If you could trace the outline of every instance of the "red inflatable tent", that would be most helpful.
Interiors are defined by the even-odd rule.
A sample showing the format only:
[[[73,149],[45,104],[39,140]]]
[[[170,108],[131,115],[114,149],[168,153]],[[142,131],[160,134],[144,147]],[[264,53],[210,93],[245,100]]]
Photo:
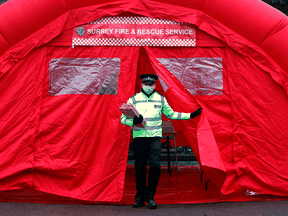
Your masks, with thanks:
[[[0,6],[0,154],[2,159],[0,163],[0,191],[11,191],[27,189],[92,202],[120,202],[123,195],[127,156],[130,137],[130,128],[120,124],[120,115],[119,106],[135,93],[139,85],[137,78],[140,73],[151,71],[159,76],[158,90],[163,92],[174,110],[184,112],[194,111],[199,106],[203,107],[203,115],[194,120],[173,123],[179,135],[177,143],[184,142],[191,146],[204,173],[214,187],[219,189],[223,195],[227,195],[249,191],[280,196],[288,196],[288,159],[286,155],[288,148],[288,96],[288,64],[286,60],[288,20],[285,15],[268,5],[258,0],[198,0],[190,1],[152,0],[126,1],[102,0],[97,2],[90,0],[44,0],[40,1],[28,0],[11,0]],[[129,46],[77,46],[72,49],[72,29],[103,17],[145,17],[172,21],[194,25],[196,31],[196,46],[191,47]],[[192,71],[198,71],[195,76],[201,76],[202,83],[194,82]],[[73,80],[73,87],[66,88],[69,83],[61,81],[59,77]],[[72,68],[81,68],[86,74],[80,76]],[[109,85],[104,84],[107,80],[102,77],[110,77]],[[64,72],[67,68],[75,74]],[[83,82],[92,84],[83,87]],[[96,74],[89,72],[92,67]],[[216,87],[208,83],[218,83]],[[187,71],[186,75],[179,71]]]

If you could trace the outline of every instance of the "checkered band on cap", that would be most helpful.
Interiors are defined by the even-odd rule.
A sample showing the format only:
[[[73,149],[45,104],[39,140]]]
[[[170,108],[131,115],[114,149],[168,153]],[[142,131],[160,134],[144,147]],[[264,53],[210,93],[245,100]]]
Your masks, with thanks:
[[[146,77],[148,78],[143,78],[142,81],[144,82],[148,81],[153,82],[157,81],[155,79],[151,77]]]

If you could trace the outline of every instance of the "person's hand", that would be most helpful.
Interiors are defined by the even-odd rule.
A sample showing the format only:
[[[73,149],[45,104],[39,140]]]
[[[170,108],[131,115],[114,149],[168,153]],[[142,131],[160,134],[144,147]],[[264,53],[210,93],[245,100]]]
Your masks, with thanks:
[[[143,122],[143,117],[140,113],[139,117],[135,116],[133,120],[133,124],[135,125]]]
[[[202,108],[198,108],[197,110],[190,114],[190,118],[194,118],[199,115],[201,115],[202,111]]]

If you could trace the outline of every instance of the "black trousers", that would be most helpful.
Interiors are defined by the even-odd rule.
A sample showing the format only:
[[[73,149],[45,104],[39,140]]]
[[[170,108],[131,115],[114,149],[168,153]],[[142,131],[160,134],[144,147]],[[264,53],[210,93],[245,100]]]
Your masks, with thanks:
[[[134,153],[135,162],[135,166],[136,188],[137,192],[135,196],[135,201],[143,201],[151,199],[154,199],[154,197],[160,176],[160,171],[161,167],[160,164],[161,142],[161,137],[154,137],[152,138],[135,138],[132,144],[132,148]],[[148,184],[146,188],[146,168],[147,164],[150,168],[148,178]]]

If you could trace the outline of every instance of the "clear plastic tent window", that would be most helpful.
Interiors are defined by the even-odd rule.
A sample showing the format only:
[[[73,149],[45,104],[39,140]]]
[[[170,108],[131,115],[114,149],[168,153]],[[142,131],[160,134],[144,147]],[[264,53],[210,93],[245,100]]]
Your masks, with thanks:
[[[158,58],[159,62],[165,66],[183,85],[192,95],[223,95],[223,75],[222,58],[210,58],[207,57],[203,58]]]
[[[120,58],[55,58],[50,60],[49,67],[49,92],[51,96],[61,95],[68,94],[77,94],[100,95],[117,95],[118,82],[120,71]]]

